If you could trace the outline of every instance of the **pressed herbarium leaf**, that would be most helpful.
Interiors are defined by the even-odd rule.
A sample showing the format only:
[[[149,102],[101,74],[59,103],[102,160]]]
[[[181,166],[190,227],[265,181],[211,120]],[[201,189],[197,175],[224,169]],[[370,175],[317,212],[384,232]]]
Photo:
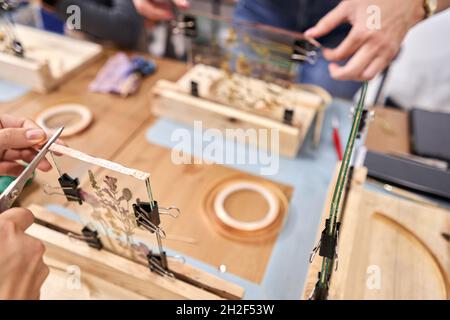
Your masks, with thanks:
[[[89,177],[90,183],[93,189],[98,189],[98,185],[94,175],[92,171],[90,170],[88,170]]]
[[[131,240],[134,233],[134,229],[138,227],[134,215],[130,213],[129,209],[130,203],[133,197],[132,191],[128,188],[122,188],[120,198],[119,195],[118,179],[111,176],[105,176],[101,184],[98,184],[92,172],[89,172],[90,181],[95,193],[92,197],[97,198],[98,207],[102,207],[108,211],[103,215],[106,218],[108,227],[114,235],[118,236],[125,235],[127,239],[126,242],[131,244]]]

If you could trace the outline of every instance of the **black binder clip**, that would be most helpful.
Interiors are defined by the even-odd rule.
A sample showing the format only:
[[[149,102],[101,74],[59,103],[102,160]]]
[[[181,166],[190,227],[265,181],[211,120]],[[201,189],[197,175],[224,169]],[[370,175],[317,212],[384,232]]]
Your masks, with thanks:
[[[79,184],[79,180],[78,178],[72,179],[68,174],[64,173],[58,180],[63,192],[66,197],[68,201],[77,202],[81,205],[83,203],[81,198]]]
[[[173,274],[169,271],[168,266],[167,256],[165,252],[166,251],[164,251],[159,254],[155,254],[151,251],[147,256],[149,270],[163,276],[168,276],[173,277]]]
[[[325,227],[322,232],[320,240],[318,244],[314,247],[310,256],[310,263],[312,263],[317,252],[319,253],[319,256],[324,257],[330,259],[334,259],[335,264],[335,268],[337,271],[338,263],[338,255],[337,251],[338,243],[339,231],[341,223],[337,221],[336,228],[336,234],[331,237],[328,233],[330,222],[327,218]]]
[[[336,256],[336,252],[338,237],[338,231],[340,227],[340,223],[338,222],[336,226],[337,230],[336,235],[332,236],[329,235],[328,232],[330,221],[331,220],[327,219],[325,229],[322,231],[320,243],[320,247],[319,256],[324,257],[331,259],[334,259]]]
[[[294,41],[291,57],[292,60],[302,63],[307,62],[311,64],[315,64],[317,61],[319,53],[318,52],[320,48],[306,39],[305,39],[300,40],[298,39]]]
[[[316,300],[320,301],[327,300],[329,291],[329,278],[327,278],[325,284],[323,284],[318,280],[312,293],[310,297],[309,296],[309,300]],[[321,272],[319,272],[318,275],[318,279],[322,279],[321,278]]]
[[[87,226],[82,229],[82,234],[86,243],[91,247],[97,249],[97,250],[101,250],[103,247],[101,240],[98,235],[98,232],[92,230]]]
[[[138,226],[141,226],[148,230],[152,233],[155,233],[159,228],[160,223],[161,223],[159,210],[157,201],[153,201],[151,206],[149,202],[141,202],[138,198],[135,205],[133,203],[133,208],[136,219]]]
[[[197,32],[196,19],[194,16],[188,15],[179,15],[176,20],[172,21],[172,26],[174,35],[175,34],[180,34],[180,33],[188,37],[192,37],[192,38],[197,36]]]
[[[199,87],[198,82],[194,81],[191,81],[191,95],[195,97],[199,97]]]
[[[283,117],[283,121],[285,124],[292,125],[293,120],[294,116],[294,110],[292,109],[285,109]]]
[[[320,242],[313,250],[310,257],[310,261],[311,263],[317,251],[319,251],[319,256],[330,259],[334,264],[335,271],[338,267],[338,257],[337,250],[339,233],[340,225],[340,221],[336,225],[336,233],[333,237],[328,234],[328,229],[331,221],[327,218],[325,228],[322,232]],[[318,280],[312,293],[309,299],[312,300],[325,300],[328,298],[330,278],[332,277],[330,272],[322,282],[322,274],[320,271],[318,274]]]
[[[10,12],[16,9],[17,5],[11,1],[9,0],[0,0],[0,7],[1,11],[8,12]]]
[[[376,112],[370,110],[364,109],[362,114],[360,123],[358,129],[357,138],[361,138],[362,134],[366,127],[368,122],[369,122],[374,119],[375,113]]]

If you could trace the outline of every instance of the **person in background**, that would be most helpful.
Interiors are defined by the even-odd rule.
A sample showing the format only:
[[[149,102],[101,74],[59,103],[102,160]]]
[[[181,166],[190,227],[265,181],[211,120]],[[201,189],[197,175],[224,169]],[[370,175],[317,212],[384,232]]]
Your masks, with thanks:
[[[45,248],[42,242],[24,233],[34,220],[34,216],[29,210],[22,208],[13,208],[0,214],[0,300],[7,299],[21,300],[26,299],[39,299],[41,287],[49,273],[49,268],[44,264],[43,257]],[[47,137],[43,130],[30,120],[6,115],[0,115],[0,175],[7,176],[17,176],[23,171],[24,167],[15,161],[21,160],[29,163],[37,154],[36,148],[46,141]],[[51,167],[50,163],[44,159],[37,167],[42,171],[49,171]]]
[[[170,2],[163,2],[143,0],[42,0],[44,7],[50,11],[55,12],[61,20],[65,21],[72,13],[68,8],[73,5],[79,6],[81,14],[81,27],[80,31],[89,36],[97,40],[104,41],[108,41],[119,47],[126,49],[145,50],[146,41],[145,36],[145,18],[141,16],[139,12],[145,13],[147,19],[153,22],[169,20],[173,18],[172,8]],[[177,0],[181,7],[188,4],[184,1]]]
[[[401,0],[397,1],[385,0],[328,0],[324,1],[312,0],[239,0],[235,12],[235,18],[261,23],[270,24],[278,27],[295,31],[304,32],[307,37],[315,38],[325,47],[316,65],[305,65],[302,70],[299,82],[316,84],[323,87],[335,96],[351,99],[360,86],[360,81],[370,80],[386,68],[399,52],[401,44],[409,29],[427,17],[430,10],[442,11],[450,6],[450,0],[440,0],[437,5],[436,0]],[[368,22],[371,8],[379,9],[381,23],[379,28],[368,28]]]
[[[119,47],[127,49],[142,49],[144,41],[144,19],[140,16],[131,0],[42,0],[44,8],[56,13],[59,18],[64,21],[73,13],[68,8],[74,4],[80,8],[81,18],[80,16],[81,29],[75,31],[80,31],[96,40],[105,41],[110,42]]]

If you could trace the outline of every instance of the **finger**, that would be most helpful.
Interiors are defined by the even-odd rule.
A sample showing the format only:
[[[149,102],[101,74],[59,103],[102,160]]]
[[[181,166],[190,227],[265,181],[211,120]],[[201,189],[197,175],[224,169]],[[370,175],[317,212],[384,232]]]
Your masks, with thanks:
[[[175,3],[177,7],[184,9],[186,9],[190,7],[190,5],[189,1],[185,0],[174,0],[174,4]]]
[[[370,63],[376,56],[377,51],[376,48],[370,45],[366,44],[357,51],[354,55],[344,66],[340,66],[334,63],[330,64],[329,69],[331,75],[334,79],[339,80],[352,80],[359,81],[361,80],[362,72],[367,68]]]
[[[167,4],[156,4],[151,1],[145,0],[140,0],[142,1],[138,1],[137,6],[138,11],[144,16],[149,19],[154,20],[169,20],[173,18],[173,14],[170,9],[170,6]]]
[[[328,49],[324,47],[323,52],[325,58],[330,61],[340,61],[345,60],[355,53],[364,43],[368,39],[368,34],[355,27],[353,27],[348,35],[337,48],[333,49]]]
[[[34,159],[38,152],[35,150],[30,148],[28,149],[9,149],[4,152],[3,159],[5,161],[10,162],[18,160],[22,160],[28,163],[30,163]],[[39,170],[46,172],[52,169],[52,165],[50,163],[46,158],[43,158],[39,164],[38,167]]]
[[[22,299],[38,299],[40,295],[40,290],[42,285],[43,279],[45,279],[47,275],[47,268],[44,263],[43,258],[46,249],[41,241],[27,234],[23,234],[20,240],[24,252],[28,260],[27,267],[22,274],[21,281],[22,285],[19,292]]]
[[[31,147],[38,144],[43,141],[45,141],[47,137],[45,133],[42,129],[30,128],[32,129],[24,128],[5,128],[0,130],[0,149],[3,150],[11,148],[26,148]]]
[[[68,146],[63,140],[59,139],[55,142],[55,144],[64,146],[68,147]],[[58,157],[62,156],[62,154],[57,152],[52,152],[52,154],[58,156]]]
[[[40,291],[41,288],[48,276],[50,272],[49,267],[45,264],[43,260],[41,258],[40,262],[39,269],[35,278],[35,292],[39,294],[38,295],[37,299],[39,299],[39,295]]]
[[[4,162],[0,162],[0,175],[6,176],[17,177],[24,171],[25,167],[15,162],[11,162],[3,161]]]
[[[63,140],[59,139],[58,138],[55,142],[55,143],[60,145],[68,147],[66,146],[68,146]]]
[[[365,82],[371,80],[386,68],[389,63],[387,59],[383,57],[378,57],[372,62],[371,62],[369,66],[363,71],[362,78]]]
[[[2,220],[5,219],[14,222],[14,223],[20,230],[24,231],[30,227],[34,222],[34,216],[30,210],[23,208],[13,208],[6,211],[0,216]]]
[[[342,1],[342,2],[321,19],[319,21],[316,25],[306,31],[305,34],[306,37],[317,38],[321,37],[327,34],[344,22],[348,21],[348,14],[349,10],[346,1]]]
[[[7,161],[11,161],[22,160],[29,163],[36,155],[38,152],[35,150],[31,148],[26,148],[28,149],[8,149],[4,151],[2,160]]]
[[[40,127],[33,121],[27,118],[8,115],[4,115],[0,115],[0,122],[1,128],[17,128],[36,129],[40,129]]]
[[[49,268],[43,261],[43,259],[40,259],[40,262],[37,271],[36,270],[34,274],[32,274],[32,279],[33,283],[32,287],[27,290],[29,290],[28,295],[28,299],[33,300],[40,300],[40,295],[41,289],[50,272]]]

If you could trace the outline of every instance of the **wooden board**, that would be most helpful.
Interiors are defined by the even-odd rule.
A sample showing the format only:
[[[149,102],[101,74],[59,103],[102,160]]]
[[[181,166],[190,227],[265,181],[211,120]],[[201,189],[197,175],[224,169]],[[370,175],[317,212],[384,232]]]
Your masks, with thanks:
[[[29,87],[40,92],[46,92],[53,89],[82,69],[102,54],[102,47],[97,44],[67,37],[22,25],[16,25],[15,31],[25,50],[25,57],[23,58],[6,53],[0,52],[0,77]]]
[[[330,287],[330,299],[450,299],[450,243],[443,236],[450,234],[450,212],[444,209],[408,200],[401,199],[393,195],[388,195],[364,189],[366,171],[364,169],[356,173],[344,215],[341,235],[339,239],[339,270],[333,274]],[[317,273],[320,269],[321,260],[318,256],[310,268],[303,298],[307,298],[311,292],[317,279]],[[324,215],[329,214],[326,209]]]
[[[366,144],[369,150],[377,152],[390,154],[394,153],[399,154],[411,154],[410,145],[409,113],[405,111],[381,107],[374,108],[375,114],[373,121],[369,122],[369,127]]]
[[[241,287],[208,274],[187,264],[182,263],[174,259],[169,260],[169,267],[178,274],[191,281],[187,282],[159,276],[150,272],[144,261],[140,264],[114,254],[109,251],[108,242],[102,239],[105,245],[105,249],[99,251],[88,246],[83,242],[75,240],[60,232],[55,231],[46,226],[53,225],[74,233],[80,233],[82,225],[76,222],[50,212],[39,206],[35,205],[28,207],[40,221],[41,225],[34,224],[27,233],[45,242],[46,247],[45,262],[50,266],[51,274],[42,288],[42,299],[150,299],[220,299],[224,298],[239,299],[243,297],[244,292]],[[78,284],[68,282],[81,279],[80,286],[74,290],[73,286]],[[69,275],[68,270],[74,270],[74,266],[79,269],[77,274]],[[73,276],[81,276],[77,279],[73,279]]]
[[[200,121],[205,129],[218,129],[224,132],[228,129],[243,130],[245,131],[249,129],[260,130],[267,130],[267,135],[263,145],[259,140],[250,140],[253,146],[270,150],[272,146],[271,141],[276,138],[270,129],[278,130],[279,140],[275,140],[280,154],[293,157],[297,154],[301,142],[307,133],[307,125],[311,124],[316,113],[310,109],[305,120],[305,125],[300,128],[290,126],[271,119],[264,118],[244,111],[227,107],[217,103],[194,97],[189,94],[182,93],[172,90],[173,84],[167,81],[159,81],[153,89],[156,98],[151,110],[156,116],[169,118],[188,125],[193,126],[196,121]],[[239,141],[246,143],[246,136],[244,136]]]
[[[296,156],[309,130],[316,119],[316,129],[314,133],[314,142],[316,146],[320,139],[324,110],[331,101],[329,94],[323,90],[307,86],[293,86],[289,90],[251,78],[235,75],[236,81],[246,83],[250,88],[240,90],[244,93],[252,88],[257,91],[253,95],[259,95],[275,86],[274,91],[281,91],[278,95],[272,92],[263,99],[257,101],[266,106],[262,108],[250,107],[256,100],[252,94],[248,94],[248,99],[238,98],[233,104],[223,97],[228,96],[228,86],[224,85],[225,94],[220,95],[213,90],[221,91],[219,84],[228,79],[222,70],[202,65],[196,65],[176,82],[164,81],[158,81],[153,90],[156,99],[152,106],[152,111],[155,115],[169,118],[192,126],[195,121],[202,121],[202,125],[206,128],[220,129],[226,133],[226,129],[237,129],[246,130],[251,129],[268,131],[267,139],[253,141],[244,138],[242,142],[252,144],[257,147],[265,149],[270,148],[270,144],[266,146],[266,141],[271,141],[273,134],[270,130],[274,129],[278,131],[280,139],[276,141],[280,154],[290,157]],[[279,106],[282,100],[278,101],[279,96],[285,97],[285,104],[296,104],[285,107],[294,109],[293,124],[287,124],[283,122],[284,114],[284,107]],[[198,83],[200,97],[191,96],[190,85],[193,80]],[[247,102],[249,98],[252,102]]]
[[[174,205],[180,209],[182,213],[178,219],[165,219],[162,224],[167,235],[177,238],[184,238],[193,239],[194,243],[166,240],[164,245],[184,255],[197,259],[217,268],[221,265],[227,266],[228,272],[257,283],[262,281],[277,236],[258,242],[246,242],[234,241],[222,235],[212,227],[206,212],[205,203],[209,191],[220,182],[235,177],[252,179],[266,183],[279,190],[290,200],[293,191],[291,187],[253,176],[219,165],[194,165],[175,165],[171,158],[171,150],[151,144],[146,140],[145,135],[148,128],[144,127],[128,145],[115,157],[115,161],[134,168],[150,173],[154,198],[163,206]],[[131,190],[142,188],[140,181],[133,185],[128,185]],[[253,204],[244,202],[243,208],[252,208]]]

